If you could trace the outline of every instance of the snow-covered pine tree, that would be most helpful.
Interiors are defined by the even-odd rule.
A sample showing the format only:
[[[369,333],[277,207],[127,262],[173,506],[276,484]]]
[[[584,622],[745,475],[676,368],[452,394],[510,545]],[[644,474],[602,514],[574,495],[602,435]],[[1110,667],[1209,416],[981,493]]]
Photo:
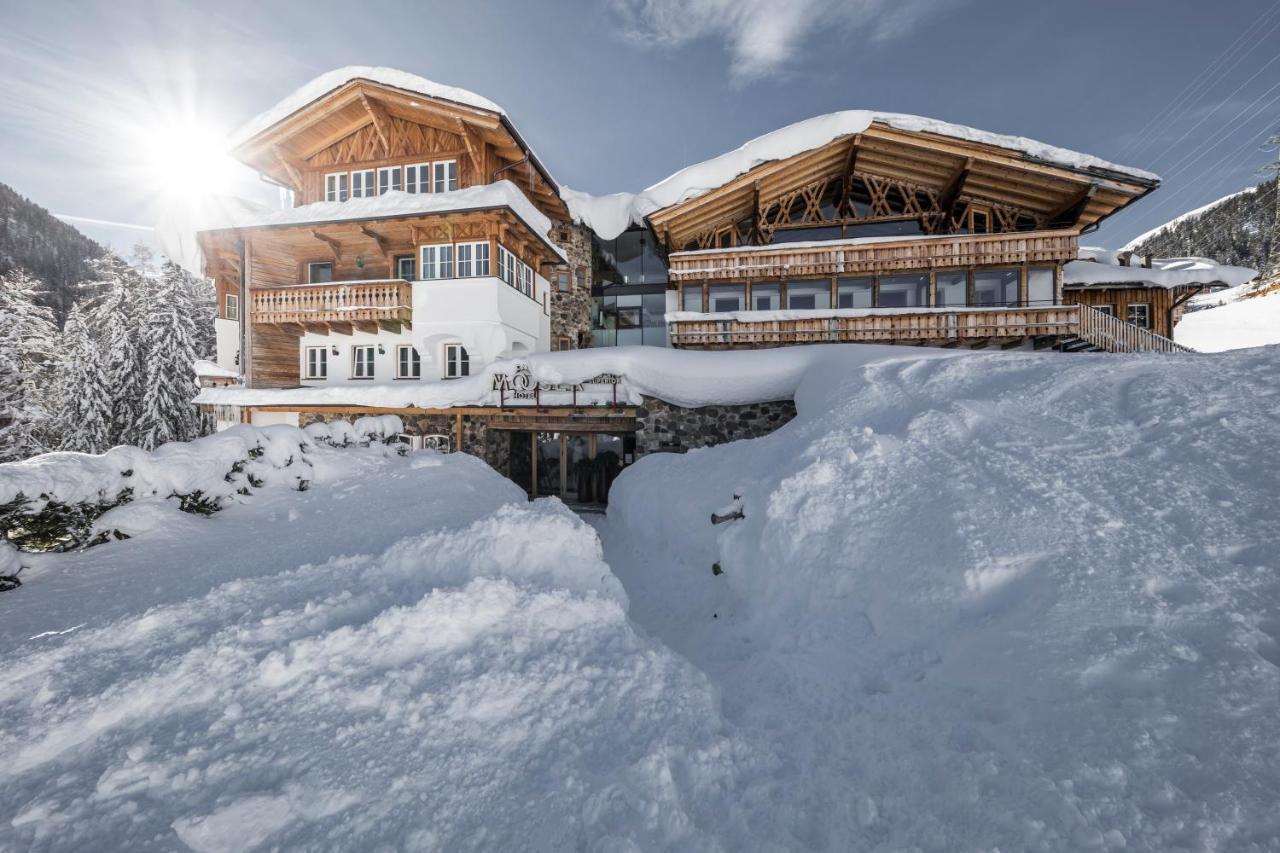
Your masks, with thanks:
[[[154,284],[154,290],[144,306],[145,317],[142,336],[145,370],[145,386],[142,401],[140,447],[152,449],[166,442],[191,440],[201,433],[202,419],[192,401],[198,391],[193,370],[195,355],[193,340],[195,311],[184,271],[172,262],[165,261]]]
[[[57,331],[51,309],[44,306],[44,284],[21,269],[0,276],[0,462],[19,460],[46,451],[50,445],[51,428],[48,398],[55,372],[53,356]]]
[[[137,271],[116,254],[109,252],[93,263],[94,275],[106,285],[106,292],[96,307],[93,323],[98,332],[108,396],[113,401],[109,435],[110,444],[137,444],[141,437],[140,425],[145,372],[140,343],[142,329],[143,279]]]
[[[58,449],[100,454],[111,446],[112,405],[101,353],[90,324],[90,310],[86,300],[72,306],[63,330],[57,391],[56,421],[58,436]]]
[[[1280,134],[1276,134],[1269,139],[1269,143],[1277,148],[1277,160],[1268,166],[1268,170],[1277,175],[1276,184],[1274,217],[1270,242],[1270,250],[1267,267],[1264,273],[1265,287],[1280,286]]]

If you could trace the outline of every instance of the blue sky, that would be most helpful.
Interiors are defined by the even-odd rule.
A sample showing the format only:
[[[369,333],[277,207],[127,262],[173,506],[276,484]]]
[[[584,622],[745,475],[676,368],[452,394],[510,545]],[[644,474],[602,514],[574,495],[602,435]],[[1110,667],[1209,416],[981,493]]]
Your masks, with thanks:
[[[0,103],[0,180],[59,214],[149,226],[158,216],[157,194],[182,191],[182,175],[163,180],[144,136],[176,115],[195,115],[203,125],[230,130],[320,72],[346,64],[385,64],[473,90],[503,105],[561,183],[595,193],[641,189],[680,168],[795,120],[840,109],[865,108],[922,114],[990,130],[1018,134],[1156,171],[1166,179],[1160,191],[1109,222],[1089,242],[1115,246],[1181,212],[1260,181],[1260,169],[1276,155],[1262,143],[1280,127],[1279,0],[1118,0],[1064,3],[987,0],[606,0],[599,2],[260,2],[23,3],[3,0],[5,31],[0,37],[0,78],[8,91]],[[74,222],[96,237],[123,244],[147,232]],[[241,176],[226,181],[229,191],[264,196],[264,188]]]

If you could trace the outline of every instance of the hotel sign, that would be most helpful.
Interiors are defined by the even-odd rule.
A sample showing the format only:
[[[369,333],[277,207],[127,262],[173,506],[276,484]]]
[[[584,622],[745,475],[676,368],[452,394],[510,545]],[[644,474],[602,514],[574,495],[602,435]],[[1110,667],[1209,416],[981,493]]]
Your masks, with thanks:
[[[576,406],[578,393],[596,391],[609,387],[613,401],[617,402],[617,387],[622,381],[622,377],[616,374],[602,373],[578,383],[564,383],[542,384],[535,381],[527,364],[522,364],[517,366],[513,374],[495,374],[492,378],[492,390],[500,393],[500,405],[521,401],[533,401],[535,405],[539,404],[543,394],[568,393],[572,395],[572,404]]]

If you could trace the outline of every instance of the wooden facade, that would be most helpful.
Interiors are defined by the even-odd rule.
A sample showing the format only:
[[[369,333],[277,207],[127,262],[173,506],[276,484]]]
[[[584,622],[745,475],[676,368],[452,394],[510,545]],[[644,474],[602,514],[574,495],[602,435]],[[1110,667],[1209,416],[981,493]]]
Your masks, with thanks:
[[[1185,304],[1190,298],[1205,289],[1199,285],[1171,288],[1122,286],[1112,287],[1096,286],[1065,288],[1063,296],[1064,301],[1070,304],[1080,304],[1107,311],[1120,320],[1133,322],[1131,311],[1142,312],[1134,306],[1147,306],[1148,324],[1142,327],[1166,338],[1172,338],[1174,329],[1183,312]]]

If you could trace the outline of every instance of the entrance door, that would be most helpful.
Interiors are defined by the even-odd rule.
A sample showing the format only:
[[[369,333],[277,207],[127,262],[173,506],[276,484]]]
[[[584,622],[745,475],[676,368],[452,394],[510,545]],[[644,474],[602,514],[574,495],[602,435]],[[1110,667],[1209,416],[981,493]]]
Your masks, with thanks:
[[[528,491],[531,497],[558,496],[567,503],[601,505],[606,504],[609,488],[617,475],[634,453],[634,438],[600,433],[538,432],[514,432],[510,434],[510,455],[509,472],[512,479]]]

